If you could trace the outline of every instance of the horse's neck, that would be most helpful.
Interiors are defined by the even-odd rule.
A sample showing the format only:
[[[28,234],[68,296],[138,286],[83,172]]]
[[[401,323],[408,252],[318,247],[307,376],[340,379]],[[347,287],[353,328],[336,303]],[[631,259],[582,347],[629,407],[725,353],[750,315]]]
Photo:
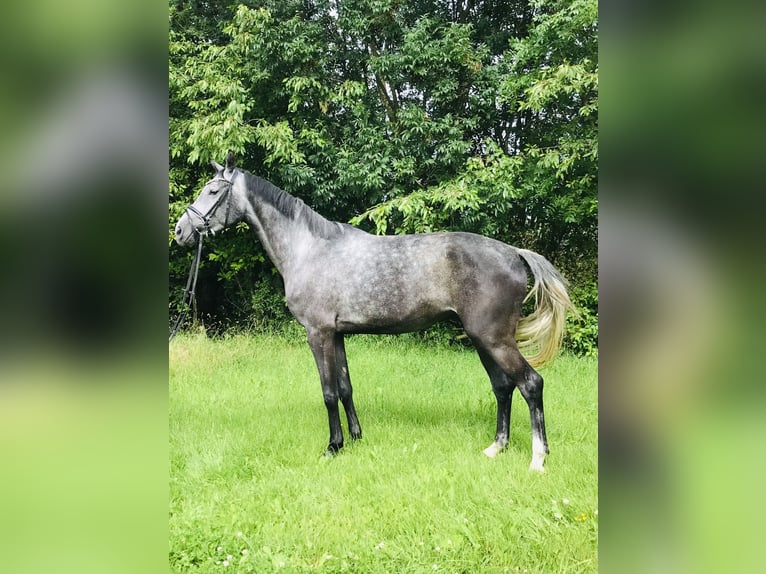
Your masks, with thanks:
[[[272,262],[283,277],[287,276],[311,243],[313,236],[305,222],[298,214],[294,216],[286,215],[271,202],[261,190],[256,189],[249,194],[250,200],[250,208],[245,218],[246,221],[255,232]]]

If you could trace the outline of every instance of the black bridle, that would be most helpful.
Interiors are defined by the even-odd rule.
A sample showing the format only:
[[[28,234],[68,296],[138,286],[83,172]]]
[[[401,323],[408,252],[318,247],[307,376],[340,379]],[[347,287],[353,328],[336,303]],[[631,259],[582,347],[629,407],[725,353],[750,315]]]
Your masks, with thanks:
[[[192,205],[186,208],[185,212],[189,212],[199,218],[203,224],[203,229],[199,230],[193,226],[194,231],[198,237],[198,247],[194,258],[192,261],[186,286],[184,290],[184,295],[182,304],[184,308],[177,318],[169,337],[169,341],[173,340],[179,330],[189,308],[193,307],[196,316],[196,300],[195,291],[201,258],[203,239],[208,232],[214,233],[210,227],[210,218],[231,190],[232,186],[232,182],[223,178],[215,178],[207,184],[217,181],[224,181],[227,185],[213,204],[204,214]],[[224,222],[224,228],[228,222],[231,205],[230,200],[227,205],[227,210]]]
[[[203,225],[203,233],[195,227],[195,232],[201,236],[212,230],[210,228],[210,219],[213,214],[230,192],[232,188],[232,182],[224,178],[220,177],[210,181],[206,186],[216,181],[224,182],[226,185],[225,189],[219,192],[219,195],[213,204],[204,214],[197,209],[193,204],[186,208],[186,212],[194,215],[202,221]],[[223,226],[227,226],[231,206],[231,202],[227,203],[227,210]]]

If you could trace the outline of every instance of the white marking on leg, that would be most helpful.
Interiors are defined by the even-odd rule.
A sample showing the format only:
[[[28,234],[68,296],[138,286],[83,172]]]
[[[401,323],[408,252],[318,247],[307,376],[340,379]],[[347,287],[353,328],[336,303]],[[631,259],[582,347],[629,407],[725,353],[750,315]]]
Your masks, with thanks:
[[[497,454],[503,450],[503,447],[496,442],[493,442],[490,446],[483,450],[484,454],[490,458],[494,458]]]
[[[544,463],[546,456],[546,451],[544,443],[540,437],[533,433],[532,442],[532,447],[533,453],[532,460],[529,469],[541,472],[545,472]]]

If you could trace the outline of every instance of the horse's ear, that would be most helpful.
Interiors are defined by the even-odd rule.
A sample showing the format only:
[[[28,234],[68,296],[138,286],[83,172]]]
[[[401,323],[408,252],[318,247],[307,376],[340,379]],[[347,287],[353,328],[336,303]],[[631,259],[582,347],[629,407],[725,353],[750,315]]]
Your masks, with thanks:
[[[229,150],[227,155],[226,162],[226,168],[227,170],[231,170],[235,168],[236,164],[235,156],[233,152],[234,151]]]
[[[217,163],[216,161],[212,160],[211,159],[210,163],[213,168],[218,172],[220,172],[224,170],[224,167]]]

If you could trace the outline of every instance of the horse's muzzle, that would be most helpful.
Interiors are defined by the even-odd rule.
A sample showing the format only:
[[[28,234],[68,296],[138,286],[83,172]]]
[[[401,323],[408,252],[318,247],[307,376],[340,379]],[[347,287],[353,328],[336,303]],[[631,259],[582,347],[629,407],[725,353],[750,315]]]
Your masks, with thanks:
[[[189,221],[187,225],[182,224],[183,218],[175,225],[175,240],[178,245],[183,246],[188,246],[194,243],[196,237],[196,233]]]

